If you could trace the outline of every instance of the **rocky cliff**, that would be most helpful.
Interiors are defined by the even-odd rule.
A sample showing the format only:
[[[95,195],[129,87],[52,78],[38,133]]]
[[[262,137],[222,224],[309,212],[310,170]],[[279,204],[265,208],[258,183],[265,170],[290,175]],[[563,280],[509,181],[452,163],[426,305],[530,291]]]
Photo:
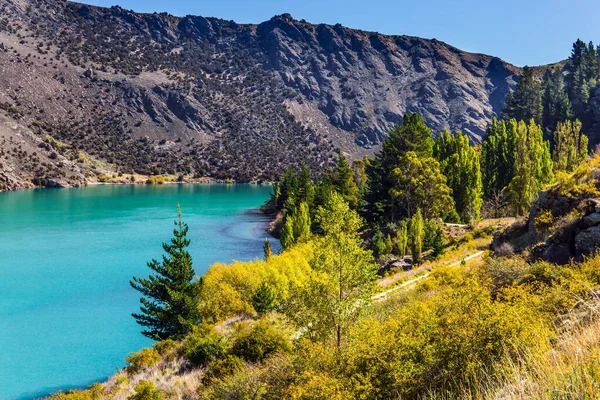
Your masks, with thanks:
[[[165,14],[138,14],[118,7],[100,8],[58,0],[0,0],[0,103],[3,115],[34,134],[33,148],[56,153],[72,164],[50,160],[54,172],[25,169],[11,161],[17,180],[52,179],[58,170],[74,182],[92,179],[100,174],[178,174],[250,181],[275,179],[285,167],[307,163],[314,171],[330,163],[336,148],[358,157],[373,151],[394,123],[400,122],[405,112],[418,112],[425,117],[435,133],[447,127],[465,132],[478,143],[489,120],[500,111],[505,96],[514,84],[519,69],[491,56],[463,52],[440,41],[404,36],[389,36],[346,28],[340,25],[314,25],[283,14],[258,25],[241,25],[234,22],[196,16],[176,17]],[[91,167],[87,159],[97,160],[103,167]],[[13,182],[2,169],[0,179]]]

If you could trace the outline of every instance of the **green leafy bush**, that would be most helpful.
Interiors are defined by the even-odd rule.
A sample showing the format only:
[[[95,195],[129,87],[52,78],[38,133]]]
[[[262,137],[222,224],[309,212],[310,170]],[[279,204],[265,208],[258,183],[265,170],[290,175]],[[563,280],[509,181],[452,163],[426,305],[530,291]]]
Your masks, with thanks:
[[[272,354],[279,352],[290,351],[290,345],[288,337],[282,332],[266,321],[262,320],[254,325],[251,329],[240,332],[235,338],[231,349],[232,353],[250,362],[257,362],[262,361]]]
[[[194,365],[199,366],[203,366],[212,361],[223,358],[226,356],[228,349],[223,337],[213,332],[194,332],[185,339],[183,350],[183,355]]]
[[[165,397],[162,391],[156,388],[153,383],[145,380],[141,380],[135,388],[135,394],[126,398],[129,400],[165,400]]]

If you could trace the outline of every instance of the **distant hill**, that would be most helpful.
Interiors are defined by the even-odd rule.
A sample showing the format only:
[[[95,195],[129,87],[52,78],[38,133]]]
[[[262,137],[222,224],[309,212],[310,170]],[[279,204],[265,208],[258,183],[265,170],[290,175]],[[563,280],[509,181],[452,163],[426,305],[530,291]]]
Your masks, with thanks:
[[[447,127],[467,133],[474,143],[480,141],[487,123],[500,112],[505,96],[514,85],[519,69],[492,56],[465,52],[439,41],[406,36],[389,36],[346,28],[340,25],[314,25],[283,14],[258,25],[245,25],[226,20],[196,16],[176,17],[165,14],[140,14],[117,7],[101,8],[58,0],[0,0],[0,110],[7,122],[0,126],[0,133],[9,140],[22,141],[28,158],[36,155],[44,164],[23,162],[12,145],[2,146],[7,155],[0,155],[0,189],[30,186],[32,181],[76,184],[108,175],[139,174],[145,175],[162,174],[201,176],[242,181],[259,181],[276,179],[285,167],[306,164],[315,171],[328,164],[338,148],[355,157],[374,152],[393,123],[400,122],[405,112],[417,112],[424,116],[435,133]]]

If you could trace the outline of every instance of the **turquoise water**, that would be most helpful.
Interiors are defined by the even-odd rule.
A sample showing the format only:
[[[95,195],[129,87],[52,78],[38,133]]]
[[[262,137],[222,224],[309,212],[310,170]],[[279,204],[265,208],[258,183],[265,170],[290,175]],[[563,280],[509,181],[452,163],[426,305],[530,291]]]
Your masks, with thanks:
[[[161,243],[171,238],[177,203],[181,204],[184,219],[189,225],[190,248],[196,272],[200,276],[215,261],[249,260],[262,256],[266,221],[263,217],[247,210],[260,206],[269,195],[270,186],[244,185],[163,185],[159,186],[103,186],[74,189],[45,189],[0,194],[0,399],[26,399],[47,394],[59,388],[80,387],[108,377],[124,364],[124,357],[152,343],[143,337],[131,314],[139,310],[139,294],[128,285],[132,276],[147,276],[150,272],[145,262],[162,256]]]

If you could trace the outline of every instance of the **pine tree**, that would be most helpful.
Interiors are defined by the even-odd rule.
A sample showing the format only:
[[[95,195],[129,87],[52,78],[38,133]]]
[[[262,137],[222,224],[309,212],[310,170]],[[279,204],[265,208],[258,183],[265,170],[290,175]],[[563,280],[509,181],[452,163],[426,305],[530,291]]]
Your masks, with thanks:
[[[564,78],[561,70],[557,67],[553,70],[548,70],[544,76],[542,86],[543,90],[542,99],[542,106],[543,110],[542,119],[542,125],[544,132],[551,133],[556,129],[558,122],[572,118],[572,108],[566,91],[564,87]]]
[[[182,221],[181,212],[178,204],[178,219],[175,223],[174,236],[169,243],[163,243],[164,254],[161,262],[153,260],[147,264],[150,269],[156,273],[145,279],[134,277],[130,283],[132,287],[142,293],[141,304],[141,314],[133,314],[138,324],[146,328],[142,333],[146,336],[155,340],[174,339],[181,339],[195,326],[200,322],[198,313],[199,297],[199,285],[201,281],[194,282],[195,273],[192,267],[192,257],[186,249],[191,242],[186,237],[189,227]]]
[[[314,202],[315,191],[310,172],[306,164],[304,164],[302,168],[299,176],[297,180],[297,189],[295,198],[297,207],[301,203],[305,203],[308,207],[312,207]]]
[[[529,120],[533,118],[537,123],[541,122],[542,114],[541,91],[540,85],[535,79],[533,71],[530,67],[525,66],[522,70],[518,80],[517,85],[513,93],[507,97],[502,113],[503,118],[506,120],[514,119],[519,120]]]
[[[343,197],[349,204],[352,209],[356,209],[358,204],[359,192],[357,185],[355,181],[354,173],[343,154],[339,151],[338,156],[338,163],[334,168],[331,177],[335,190],[343,196]]]
[[[261,316],[269,312],[274,310],[276,306],[276,295],[274,291],[270,285],[266,282],[262,281],[252,295],[251,299],[251,303],[257,313]]]
[[[265,238],[264,246],[263,247],[265,259],[267,260],[272,256],[272,252],[270,242],[268,238]]]
[[[364,197],[364,203],[363,214],[369,222],[380,222],[384,220],[396,220],[394,202],[389,191],[394,185],[394,180],[389,173],[400,166],[400,157],[411,151],[418,157],[427,158],[432,157],[433,141],[430,130],[423,119],[417,114],[406,114],[401,125],[397,125],[389,132],[389,136],[383,142],[382,149],[373,160],[366,162],[367,185]]]
[[[424,223],[420,208],[412,217],[410,221],[409,232],[410,247],[413,265],[419,265],[421,262],[421,255],[423,246],[424,230]]]

